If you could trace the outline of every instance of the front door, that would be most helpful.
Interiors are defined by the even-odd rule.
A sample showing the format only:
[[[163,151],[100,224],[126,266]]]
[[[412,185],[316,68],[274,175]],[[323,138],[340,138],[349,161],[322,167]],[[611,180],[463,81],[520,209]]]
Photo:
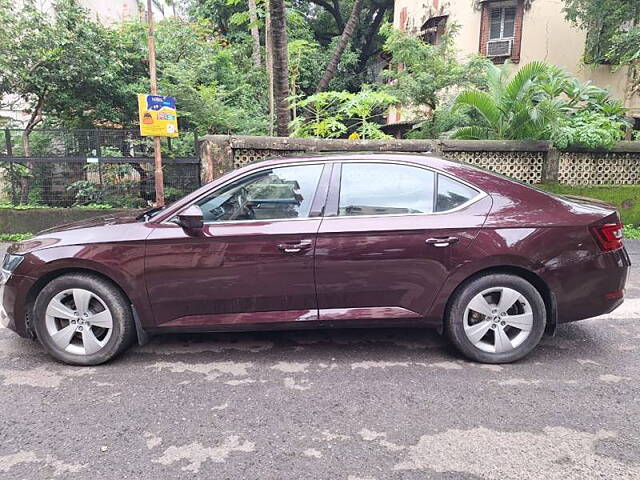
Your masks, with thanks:
[[[202,236],[188,236],[179,225],[170,222],[159,225],[148,238],[145,271],[147,288],[157,325],[163,327],[202,327],[227,324],[281,322],[318,319],[313,266],[316,237],[321,221],[314,197],[324,168],[323,164],[306,164],[265,169],[255,172],[221,187],[196,203],[202,209],[205,223]]]
[[[424,317],[450,272],[463,261],[465,249],[484,222],[491,204],[490,199],[471,187],[439,173],[417,166],[398,163],[362,162],[346,162],[335,167],[324,219],[319,231],[316,248],[316,270],[319,319],[328,321],[368,319],[383,320]]]

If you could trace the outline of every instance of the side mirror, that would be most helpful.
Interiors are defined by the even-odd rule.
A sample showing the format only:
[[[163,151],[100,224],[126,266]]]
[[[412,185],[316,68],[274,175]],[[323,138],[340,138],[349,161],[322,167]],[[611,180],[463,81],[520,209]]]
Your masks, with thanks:
[[[177,216],[178,220],[178,224],[188,232],[186,233],[193,233],[198,232],[202,230],[204,225],[203,220],[203,215],[202,211],[200,207],[196,205],[191,205]]]

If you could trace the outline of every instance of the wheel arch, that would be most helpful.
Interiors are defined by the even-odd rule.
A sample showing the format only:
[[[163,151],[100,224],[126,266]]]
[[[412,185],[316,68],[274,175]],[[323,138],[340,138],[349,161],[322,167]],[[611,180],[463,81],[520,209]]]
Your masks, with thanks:
[[[110,276],[100,271],[83,266],[80,267],[77,266],[73,267],[61,267],[49,271],[37,279],[29,289],[25,298],[25,317],[27,330],[31,336],[35,338],[35,331],[31,323],[33,316],[33,311],[37,297],[45,286],[55,279],[68,274],[75,274],[77,273],[88,274],[106,281],[119,290],[131,306],[133,311],[134,317],[137,316],[131,297],[123,287],[115,280]]]
[[[445,315],[439,329],[441,333],[444,331],[445,320],[456,294],[468,283],[479,277],[491,274],[508,274],[520,277],[526,280],[533,285],[540,294],[543,299],[545,306],[547,319],[547,323],[545,333],[554,335],[557,323],[557,302],[554,293],[546,281],[534,272],[524,267],[512,265],[494,265],[480,270],[469,275],[458,284],[448,297],[444,310]]]

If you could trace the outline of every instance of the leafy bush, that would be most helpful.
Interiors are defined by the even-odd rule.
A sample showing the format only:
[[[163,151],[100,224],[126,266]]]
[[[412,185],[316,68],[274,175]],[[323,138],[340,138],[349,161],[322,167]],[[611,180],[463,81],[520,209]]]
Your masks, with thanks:
[[[380,121],[386,113],[386,109],[391,105],[399,103],[397,98],[384,92],[375,91],[367,88],[358,93],[328,91],[312,95],[298,102],[298,106],[304,114],[298,116],[291,124],[292,136],[297,137],[342,138],[346,137],[358,139],[381,139],[390,137],[382,131]]]
[[[455,129],[450,136],[457,139],[552,140],[560,149],[575,146],[594,148],[610,148],[624,136],[624,127],[629,126],[624,118],[625,111],[620,102],[610,98],[606,90],[579,81],[568,74],[559,67],[536,61],[524,66],[514,74],[510,74],[509,65],[490,67],[487,74],[488,91],[475,89],[461,92],[453,103],[452,110],[473,109],[480,117],[482,121]]]
[[[561,149],[565,149],[572,146],[593,149],[611,149],[616,143],[624,138],[624,129],[628,124],[618,117],[607,116],[600,112],[596,112],[587,110],[583,110],[576,113],[553,133],[552,137],[554,144]]]

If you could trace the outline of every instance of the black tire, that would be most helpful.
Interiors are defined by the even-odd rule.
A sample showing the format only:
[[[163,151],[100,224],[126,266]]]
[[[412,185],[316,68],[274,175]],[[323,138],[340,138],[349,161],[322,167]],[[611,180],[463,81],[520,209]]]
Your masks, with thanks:
[[[67,364],[85,366],[98,365],[108,361],[115,357],[131,345],[135,339],[135,325],[129,301],[117,287],[107,280],[90,274],[82,273],[75,273],[61,276],[54,279],[43,288],[37,297],[34,308],[34,326],[38,339],[48,353],[56,359]],[[112,321],[112,329],[110,338],[100,350],[91,354],[77,354],[71,353],[58,347],[52,339],[46,325],[46,310],[53,297],[69,289],[83,289],[96,294],[104,303],[111,313]]]
[[[470,279],[460,286],[454,293],[445,318],[445,329],[450,339],[456,348],[469,359],[483,363],[497,364],[514,362],[521,359],[530,353],[539,343],[544,333],[546,324],[546,310],[544,301],[537,289],[526,280],[516,275],[504,274],[487,274]],[[533,323],[528,336],[524,341],[515,348],[503,353],[487,352],[473,344],[465,332],[464,319],[466,309],[470,302],[480,293],[493,288],[500,288],[504,287],[515,290],[522,295],[530,307],[533,318]],[[491,319],[486,321],[491,323]]]

